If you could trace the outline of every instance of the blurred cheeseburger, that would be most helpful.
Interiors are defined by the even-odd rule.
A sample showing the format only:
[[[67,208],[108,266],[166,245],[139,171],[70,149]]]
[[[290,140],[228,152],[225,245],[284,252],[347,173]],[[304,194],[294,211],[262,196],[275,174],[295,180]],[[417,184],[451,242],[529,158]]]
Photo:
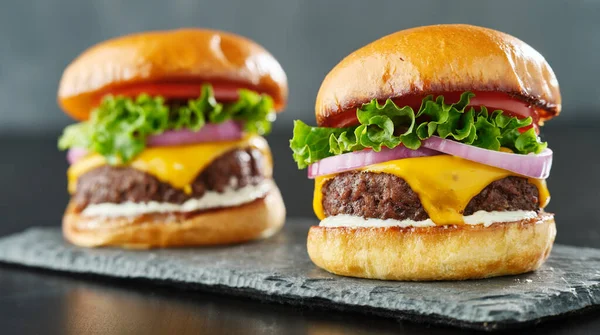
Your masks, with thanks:
[[[279,63],[261,46],[245,38],[229,33],[200,29],[181,30],[135,34],[103,42],[84,52],[67,67],[60,82],[58,101],[63,110],[81,122],[67,127],[59,141],[59,149],[68,150],[69,161],[68,180],[71,199],[63,219],[64,236],[72,243],[83,246],[99,246],[110,245],[139,248],[202,245],[242,242],[271,235],[283,226],[285,210],[279,191],[272,179],[272,161],[269,147],[262,135],[269,132],[276,113],[285,107],[287,96],[287,79]]]
[[[545,181],[549,174],[553,154],[537,135],[543,122],[559,114],[561,107],[561,98],[556,77],[544,58],[527,44],[509,35],[489,29],[465,25],[437,25],[404,30],[384,37],[354,52],[340,62],[326,77],[318,93],[316,104],[317,128],[296,120],[291,147],[299,168],[308,167],[309,178],[315,178],[314,209],[321,223],[308,231],[308,253],[316,265],[336,274],[358,277],[397,280],[460,280],[522,273],[537,269],[549,255],[556,233],[553,215],[542,210],[550,200]]]

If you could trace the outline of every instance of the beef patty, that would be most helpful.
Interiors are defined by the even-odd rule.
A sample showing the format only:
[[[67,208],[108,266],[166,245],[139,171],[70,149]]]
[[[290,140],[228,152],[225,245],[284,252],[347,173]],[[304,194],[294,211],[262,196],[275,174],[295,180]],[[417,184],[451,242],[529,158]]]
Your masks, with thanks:
[[[331,216],[345,214],[370,218],[404,220],[408,219],[419,221],[430,218],[420,202],[419,197],[403,179],[393,175],[382,173],[360,172],[345,172],[326,182],[322,189],[323,195],[323,205],[325,216]],[[463,214],[470,215],[480,210],[488,211],[539,210],[539,195],[538,189],[524,178],[511,176],[491,183],[468,203]]]
[[[186,194],[183,190],[177,189],[149,174],[129,167],[123,167],[103,166],[92,170],[84,174],[78,179],[76,192],[72,197],[77,209],[81,210],[90,204],[107,203],[138,202],[147,202],[151,201],[175,203],[182,203],[191,198],[201,198],[206,191],[213,191],[222,192],[229,187],[236,189],[249,185],[256,185],[265,179],[264,162],[265,157],[258,149],[248,148],[229,151],[212,162],[196,179],[191,186],[192,194]]]

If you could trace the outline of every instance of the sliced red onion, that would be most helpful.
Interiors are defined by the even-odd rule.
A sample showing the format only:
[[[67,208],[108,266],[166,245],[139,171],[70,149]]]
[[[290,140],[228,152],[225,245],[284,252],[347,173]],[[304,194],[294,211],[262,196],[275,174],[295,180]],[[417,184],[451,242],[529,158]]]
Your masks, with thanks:
[[[522,175],[533,178],[542,179],[546,179],[549,175],[551,169],[553,152],[549,149],[545,149],[541,154],[531,154],[525,155],[489,150],[476,147],[447,139],[443,139],[439,137],[434,136],[422,142],[422,146],[434,150],[483,164],[500,168]]]
[[[177,130],[168,130],[159,135],[149,136],[146,141],[148,146],[172,146],[190,144],[205,142],[210,142],[236,140],[242,138],[242,129],[240,124],[233,121],[227,121],[220,124],[206,124],[197,132],[185,129]]]
[[[308,177],[310,178],[352,170],[375,164],[398,159],[420,157],[438,155],[442,153],[452,155],[483,164],[500,168],[528,177],[540,179],[546,179],[549,175],[551,169],[553,153],[550,149],[545,149],[542,153],[525,155],[489,150],[434,136],[422,142],[422,146],[417,150],[408,149],[402,145],[392,149],[384,148],[379,152],[368,149],[325,158],[309,166],[308,171]]]
[[[72,148],[67,151],[67,159],[70,164],[73,164],[80,159],[84,157],[88,154],[88,150],[87,150],[83,148]]]
[[[239,123],[232,121],[227,121],[220,124],[206,124],[197,132],[185,129],[177,130],[172,130],[166,131],[159,135],[149,136],[146,141],[148,146],[173,146],[191,144],[205,142],[211,142],[237,140],[241,139],[243,135],[242,128]],[[67,160],[71,165],[88,154],[87,150],[83,148],[70,148],[67,153]]]
[[[381,152],[376,152],[370,149],[347,153],[335,156],[325,158],[308,166],[308,177],[312,179],[319,176],[343,172],[359,168],[370,165],[398,159],[440,155],[437,151],[422,147],[416,150],[412,150],[401,145],[395,148],[391,149],[383,146]]]

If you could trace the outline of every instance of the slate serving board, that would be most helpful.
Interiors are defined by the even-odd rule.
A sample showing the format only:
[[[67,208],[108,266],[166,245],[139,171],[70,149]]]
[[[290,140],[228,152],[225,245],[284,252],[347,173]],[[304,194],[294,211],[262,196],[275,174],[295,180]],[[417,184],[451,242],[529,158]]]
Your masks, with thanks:
[[[316,268],[307,257],[305,244],[308,227],[316,222],[309,220],[288,220],[285,229],[273,238],[263,241],[235,246],[188,249],[141,251],[127,251],[115,249],[83,249],[64,243],[59,228],[32,228],[24,232],[0,239],[0,261],[28,266],[75,273],[84,273],[123,278],[154,280],[172,285],[232,293],[267,300],[341,310],[350,310],[396,318],[482,329],[494,329],[520,326],[600,305],[600,249],[581,248],[555,245],[548,262],[537,272],[516,276],[461,282],[389,282],[339,277]]]

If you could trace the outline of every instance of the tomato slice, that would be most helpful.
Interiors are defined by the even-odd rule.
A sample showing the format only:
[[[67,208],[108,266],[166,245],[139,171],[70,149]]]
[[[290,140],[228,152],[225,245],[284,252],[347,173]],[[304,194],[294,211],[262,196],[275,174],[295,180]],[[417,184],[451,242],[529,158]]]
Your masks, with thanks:
[[[98,104],[104,95],[121,95],[130,97],[134,97],[143,93],[153,96],[161,96],[168,100],[185,100],[199,98],[201,91],[202,83],[187,83],[142,83],[129,86],[115,88],[102,93],[98,98]],[[229,83],[211,83],[216,99],[221,102],[229,102],[238,100],[239,96],[238,91],[242,86]]]
[[[533,120],[532,125],[519,129],[524,132],[532,127],[539,133],[539,114],[537,110],[526,102],[517,98],[501,92],[474,92],[476,96],[470,102],[469,106],[475,107],[486,106],[489,111],[502,110],[509,115],[518,117],[519,119],[526,118],[531,116]],[[348,111],[337,116],[328,121],[326,126],[330,126],[343,127],[355,125],[358,123],[355,112]],[[401,98],[393,99],[398,106],[411,106],[415,111],[419,109],[424,95],[409,95]],[[446,103],[458,102],[462,92],[444,92],[446,93],[433,94],[434,96],[443,95]]]
[[[535,108],[526,102],[515,97],[512,97],[504,93],[492,92],[477,92],[475,97],[470,102],[470,106],[477,107],[482,106],[486,106],[489,111],[500,110],[504,111],[507,115],[514,116],[520,119],[531,117],[533,122],[530,126],[524,127],[518,130],[523,132],[533,127],[539,135],[539,113]]]

